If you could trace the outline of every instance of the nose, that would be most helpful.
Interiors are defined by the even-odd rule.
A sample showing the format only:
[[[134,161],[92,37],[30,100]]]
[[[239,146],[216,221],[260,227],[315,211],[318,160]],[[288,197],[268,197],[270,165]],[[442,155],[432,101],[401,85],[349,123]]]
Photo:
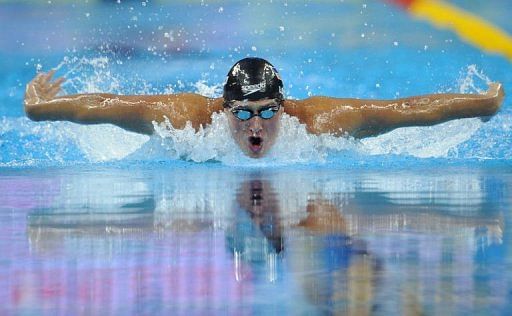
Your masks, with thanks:
[[[250,131],[252,135],[258,135],[262,132],[263,128],[261,120],[262,119],[258,117],[254,117],[251,121],[250,123],[249,130]]]

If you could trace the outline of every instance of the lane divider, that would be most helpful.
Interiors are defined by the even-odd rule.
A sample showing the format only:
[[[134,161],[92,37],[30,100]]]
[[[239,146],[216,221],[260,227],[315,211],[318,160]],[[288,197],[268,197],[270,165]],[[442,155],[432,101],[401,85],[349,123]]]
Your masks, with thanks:
[[[403,7],[414,16],[428,21],[437,27],[454,31],[458,36],[467,42],[487,52],[500,54],[512,61],[512,37],[503,30],[480,17],[455,6],[440,0],[388,0]]]

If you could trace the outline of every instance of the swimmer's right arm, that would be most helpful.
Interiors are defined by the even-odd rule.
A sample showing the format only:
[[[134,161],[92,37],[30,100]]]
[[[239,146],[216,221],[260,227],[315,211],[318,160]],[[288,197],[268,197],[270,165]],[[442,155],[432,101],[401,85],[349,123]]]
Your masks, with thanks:
[[[211,113],[222,110],[222,98],[212,99],[196,94],[150,95],[134,95],[130,96],[99,93],[70,95],[57,97],[65,78],[60,78],[52,82],[53,71],[38,74],[27,86],[24,103],[27,116],[34,121],[57,121],[62,120],[85,124],[95,124],[108,123],[116,125],[127,130],[143,134],[150,134],[154,132],[153,122],[159,123],[168,118],[173,127],[179,129],[184,128],[188,121],[196,130],[202,125],[209,124],[211,120]]]

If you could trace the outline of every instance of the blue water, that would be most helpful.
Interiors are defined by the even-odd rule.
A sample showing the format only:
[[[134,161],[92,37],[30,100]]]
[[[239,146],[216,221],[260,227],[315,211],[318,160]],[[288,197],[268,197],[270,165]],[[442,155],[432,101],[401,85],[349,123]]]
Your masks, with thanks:
[[[0,210],[1,314],[203,314],[378,314],[458,314],[505,315],[510,312],[511,256],[510,214],[512,173],[501,168],[452,167],[398,170],[350,171],[327,169],[244,170],[222,167],[170,168],[166,166],[149,168],[103,167],[94,166],[3,171],[0,184],[3,193]]]
[[[58,67],[57,76],[66,76],[65,93],[108,92],[127,94],[151,94],[189,91],[219,97],[226,72],[235,61],[249,55],[268,58],[281,72],[288,98],[304,98],[310,95],[367,98],[391,98],[436,92],[476,93],[486,89],[486,81],[502,81],[507,92],[512,85],[512,63],[504,57],[486,53],[460,40],[455,34],[434,27],[382,2],[218,2],[176,3],[124,1],[120,4],[54,4],[46,1],[35,5],[0,3],[0,250],[0,314],[313,314],[463,314],[510,314],[511,221],[512,191],[512,135],[510,98],[506,96],[502,110],[488,122],[472,119],[458,120],[430,127],[402,128],[381,136],[359,141],[325,135],[311,137],[295,119],[286,116],[276,148],[265,159],[253,160],[241,154],[226,132],[225,116],[217,115],[212,125],[200,133],[163,129],[153,138],[134,134],[109,125],[81,126],[67,122],[32,122],[23,115],[22,101],[25,84],[39,71]],[[458,5],[489,20],[511,33],[510,4],[499,0],[482,3],[452,1]]]

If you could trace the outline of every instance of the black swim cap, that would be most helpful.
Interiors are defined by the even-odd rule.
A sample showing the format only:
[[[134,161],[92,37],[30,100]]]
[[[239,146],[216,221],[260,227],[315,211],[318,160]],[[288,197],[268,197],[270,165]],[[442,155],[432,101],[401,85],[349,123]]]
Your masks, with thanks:
[[[225,104],[230,101],[237,100],[247,100],[254,101],[266,98],[283,100],[283,83],[277,71],[272,64],[265,60],[260,58],[246,58],[237,62],[229,71],[226,82],[224,86],[224,91],[223,96]]]

